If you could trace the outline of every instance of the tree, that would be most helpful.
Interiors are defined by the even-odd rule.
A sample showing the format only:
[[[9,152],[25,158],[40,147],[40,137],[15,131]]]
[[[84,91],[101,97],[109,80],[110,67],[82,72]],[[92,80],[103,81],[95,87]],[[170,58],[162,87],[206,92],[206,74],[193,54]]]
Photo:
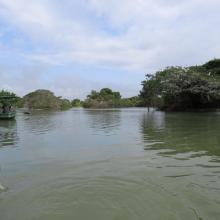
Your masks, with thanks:
[[[220,75],[220,59],[214,59],[212,60],[211,60],[203,65],[204,68],[208,71],[213,74],[217,74]]]
[[[21,98],[18,97],[15,93],[7,91],[8,90],[1,90],[0,93],[0,102],[3,104],[15,105],[19,102]]]
[[[81,107],[82,105],[82,103],[80,99],[74,99],[73,101],[72,99],[71,105],[72,103],[72,107]]]
[[[27,107],[31,109],[39,109],[58,110],[65,110],[71,108],[71,105],[70,101],[66,99],[62,99],[62,97],[56,97],[53,92],[52,92],[48,90],[37,90],[35,91],[30,93],[23,97],[25,107]]]
[[[61,100],[61,104],[60,109],[63,110],[67,110],[71,108],[72,106],[71,102],[67,99],[59,99]]]
[[[156,81],[157,83],[156,78],[155,76],[150,74],[146,74],[146,80],[141,83],[143,87],[141,91],[140,92],[140,97],[143,98],[144,102],[144,105],[148,107],[153,107],[155,105],[154,100],[156,96],[157,92],[157,88],[158,84],[157,85]]]
[[[210,75],[208,70],[204,70],[204,66],[200,67],[190,67],[186,68],[178,67],[170,67],[158,72],[154,75],[147,75],[146,80],[142,82],[142,89],[139,95],[143,98],[146,105],[156,107],[161,109],[170,110],[182,110],[186,109],[218,107],[220,106],[220,80],[218,75]]]

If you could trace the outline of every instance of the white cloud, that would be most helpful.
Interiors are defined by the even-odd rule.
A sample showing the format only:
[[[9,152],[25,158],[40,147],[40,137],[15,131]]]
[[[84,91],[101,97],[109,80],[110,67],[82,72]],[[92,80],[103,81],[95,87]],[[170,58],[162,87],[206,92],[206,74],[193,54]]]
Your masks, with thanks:
[[[22,96],[26,95],[28,93],[38,89],[48,89],[55,92],[55,95],[64,97],[69,99],[78,98],[84,99],[92,90],[99,90],[104,87],[109,87],[116,91],[120,91],[125,97],[133,96],[138,93],[139,88],[138,85],[129,84],[125,83],[103,82],[99,82],[83,78],[76,73],[74,74],[70,72],[64,72],[61,74],[53,74],[48,78],[48,70],[50,70],[50,67],[46,65],[20,65],[15,72],[15,70],[9,66],[5,65],[0,65],[1,72],[0,73],[0,89],[4,89],[15,92],[17,95]]]
[[[209,1],[197,0],[192,1],[162,0],[113,0],[109,1],[105,0],[85,0],[80,3],[77,1],[69,1],[65,0],[61,2],[49,0],[45,1],[41,0],[0,0],[2,9],[0,15],[30,35],[37,44],[45,43],[47,47],[33,53],[25,55],[31,59],[55,64],[59,63],[72,62],[88,63],[97,65],[112,66],[112,65],[130,69],[138,69],[143,70],[157,66],[170,65],[173,59],[175,64],[185,62],[191,63],[197,61],[204,60],[211,57],[220,55],[214,44],[218,42],[220,31],[217,27],[213,28],[212,24],[220,19],[220,17],[217,12],[220,7],[220,2],[216,0]],[[191,52],[194,57],[188,57]],[[60,4],[65,5],[60,8]],[[100,25],[103,21],[104,25]]]
[[[18,43],[20,39],[14,39],[13,48],[4,45],[0,37],[0,48],[4,48],[4,51],[13,51],[16,44],[20,47],[16,52],[21,54],[25,61],[39,65],[54,65],[74,63],[122,69],[137,72],[142,72],[151,71],[171,65],[190,65],[204,62],[211,58],[220,56],[220,46],[219,42],[220,32],[219,25],[220,17],[219,13],[220,7],[220,0],[214,0],[207,1],[203,0],[185,0],[183,1],[175,0],[64,0],[60,1],[56,0],[0,0],[0,18],[9,26],[22,33],[30,39],[34,48],[30,50],[24,49],[25,41]],[[72,86],[69,84],[65,86],[67,94],[74,92],[82,96],[93,86],[98,89],[100,84],[77,78],[78,81],[83,81],[86,88],[82,91],[76,82],[76,89],[67,89]],[[45,86],[60,91],[61,95],[65,93],[62,84],[58,78],[54,78],[53,85],[45,84]],[[75,81],[76,72],[73,77],[68,76],[69,81]],[[125,94],[131,94],[125,89],[126,85],[121,87]],[[4,37],[4,28],[0,28],[0,35]],[[117,84],[111,85],[116,88],[120,88]],[[39,87],[42,80],[43,78],[39,78]],[[6,86],[11,87],[4,80]],[[16,89],[22,93],[21,88]],[[29,89],[27,85],[26,91]]]

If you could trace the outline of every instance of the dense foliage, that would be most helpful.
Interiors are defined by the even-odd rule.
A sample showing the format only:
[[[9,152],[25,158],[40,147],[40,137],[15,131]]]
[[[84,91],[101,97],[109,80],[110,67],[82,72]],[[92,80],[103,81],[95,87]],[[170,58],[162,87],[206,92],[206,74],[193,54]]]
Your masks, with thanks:
[[[72,106],[71,102],[67,99],[60,99],[61,103],[60,108],[62,110],[67,110],[71,108],[72,108]]]
[[[202,66],[196,66],[184,68],[180,67],[170,67],[158,72],[154,75],[146,75],[146,80],[142,82],[143,87],[140,95],[144,100],[145,105],[148,106],[155,107],[166,110],[182,110],[202,108],[215,108],[220,107],[220,75],[219,77],[220,61],[218,60],[209,61],[209,62]]]
[[[15,106],[19,105],[20,101],[21,103],[21,98],[20,98],[15,94],[11,92],[5,90],[1,90],[0,93],[0,105],[4,104],[17,105]]]
[[[217,74],[220,75],[220,59],[216,59],[212,60],[203,65],[203,69],[204,67],[206,71],[207,70],[209,73],[213,74]]]
[[[119,103],[121,99],[121,96],[119,92],[115,92],[108,88],[103,88],[98,92],[94,90],[92,90],[90,94],[87,97],[87,98],[83,104],[83,107],[88,108],[105,108],[118,107]]]
[[[72,107],[81,107],[83,104],[83,102],[79,99],[73,99],[71,103]]]
[[[121,94],[119,92],[115,92],[108,88],[103,88],[98,92],[93,90],[90,95],[87,96],[87,98],[83,104],[83,107],[88,108],[106,108],[125,107],[131,107],[140,106],[140,99],[139,97],[125,98],[121,98]]]
[[[99,91],[101,92],[97,92],[94,90],[92,90],[90,95],[88,95],[88,99],[90,99],[102,101],[117,100],[118,100],[122,97],[121,96],[119,92],[114,92],[110,89],[108,88],[104,88]]]
[[[135,97],[127,98],[123,98],[120,100],[119,107],[141,107],[143,106],[143,102],[141,98],[138,96],[133,96]]]
[[[56,97],[51,91],[47,90],[37,90],[34,92],[32,92],[23,97],[24,106],[30,109],[39,109],[58,110],[65,110],[71,108],[71,104],[69,100],[60,98],[61,97]]]

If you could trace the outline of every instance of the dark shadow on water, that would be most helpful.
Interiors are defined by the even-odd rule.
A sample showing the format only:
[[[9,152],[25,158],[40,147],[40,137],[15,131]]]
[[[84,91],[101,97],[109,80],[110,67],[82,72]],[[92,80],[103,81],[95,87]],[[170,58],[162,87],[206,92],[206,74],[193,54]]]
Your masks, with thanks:
[[[166,113],[160,112],[154,111],[156,112],[147,113],[143,115],[141,126],[144,141],[146,150],[167,150],[161,154],[174,155],[180,153],[192,153],[190,157],[197,157],[201,155],[220,156],[220,137],[219,133],[220,129],[220,114],[212,112],[208,113]]]
[[[59,117],[55,117],[59,114],[61,114],[61,112],[57,112],[41,110],[35,110],[33,111],[32,111],[30,116],[25,116],[24,120],[24,126],[25,130],[31,133],[38,135],[44,134],[49,132],[53,130],[58,126],[59,122],[57,119],[59,119]]]
[[[17,124],[16,120],[0,120],[0,148],[8,146],[15,146],[18,140],[17,128]]]

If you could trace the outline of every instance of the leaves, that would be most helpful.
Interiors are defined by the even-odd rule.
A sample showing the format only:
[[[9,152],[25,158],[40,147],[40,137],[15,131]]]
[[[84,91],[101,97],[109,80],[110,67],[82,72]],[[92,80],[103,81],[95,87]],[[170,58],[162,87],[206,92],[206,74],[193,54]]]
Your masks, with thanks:
[[[174,110],[182,110],[190,108],[197,108],[216,107],[220,107],[220,81],[218,76],[211,75],[206,71],[204,71],[204,68],[194,67],[183,68],[181,67],[169,67],[162,71],[159,71],[153,76],[146,75],[146,80],[142,82],[143,87],[140,96],[145,99],[145,103],[149,106],[153,106],[158,107],[163,109]],[[198,70],[202,70],[201,72]]]

